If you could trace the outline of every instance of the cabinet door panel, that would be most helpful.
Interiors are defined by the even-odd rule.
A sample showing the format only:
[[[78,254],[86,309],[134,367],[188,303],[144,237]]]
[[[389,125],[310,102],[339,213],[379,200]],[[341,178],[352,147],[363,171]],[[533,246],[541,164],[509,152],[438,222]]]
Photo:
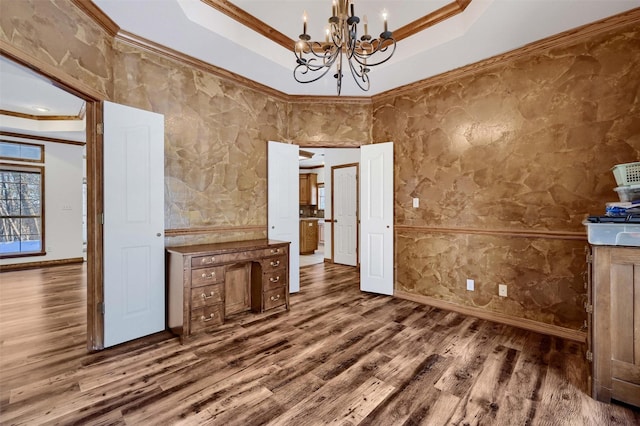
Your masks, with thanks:
[[[630,363],[634,362],[633,296],[634,288],[633,284],[634,272],[634,264],[618,264],[612,263],[611,268],[611,330],[615,331],[611,333],[612,353],[612,359]]]
[[[227,266],[225,273],[225,314],[229,315],[251,309],[250,296],[251,272],[251,264],[249,263]]]

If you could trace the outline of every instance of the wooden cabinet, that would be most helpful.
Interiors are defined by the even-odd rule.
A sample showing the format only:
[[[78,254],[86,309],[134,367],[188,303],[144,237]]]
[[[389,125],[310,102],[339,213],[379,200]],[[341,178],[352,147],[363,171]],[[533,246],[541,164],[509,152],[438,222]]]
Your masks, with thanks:
[[[309,220],[301,219],[300,222],[300,254],[313,254],[318,247],[318,220],[310,219]]]
[[[603,246],[593,246],[593,267],[590,297],[591,306],[587,305],[587,311],[592,312],[590,340],[593,364],[592,375],[592,392],[595,399],[608,402],[613,399],[640,407],[640,248],[634,248]]]
[[[289,289],[288,285],[289,257],[289,243],[270,240],[253,240],[247,241],[174,247],[167,247],[168,283],[167,299],[168,307],[167,323],[170,329],[181,337],[182,341],[197,333],[213,329],[223,323],[228,316],[245,311],[262,312],[266,310],[284,306],[289,310]]]
[[[317,174],[308,174],[299,174],[299,205],[317,205]]]
[[[324,225],[324,221],[319,221],[318,224],[318,244],[324,244],[324,230],[325,226]]]

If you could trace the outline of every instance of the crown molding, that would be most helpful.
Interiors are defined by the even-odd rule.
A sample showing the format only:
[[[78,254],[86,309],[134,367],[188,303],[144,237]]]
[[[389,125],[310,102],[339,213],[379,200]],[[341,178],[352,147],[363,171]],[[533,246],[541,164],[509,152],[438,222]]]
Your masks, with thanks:
[[[443,85],[470,75],[498,66],[504,66],[514,61],[534,55],[543,53],[553,49],[567,46],[612,30],[634,24],[640,23],[640,8],[636,8],[629,11],[588,24],[530,43],[520,48],[473,63],[438,75],[390,90],[373,96],[372,99],[374,103],[382,102],[400,96],[405,96],[434,85]]]
[[[182,53],[122,30],[103,12],[89,0],[72,0],[75,5],[89,16],[108,33],[121,42],[149,51],[181,63],[189,65],[208,73],[231,81],[282,101],[294,103],[367,104],[378,103],[397,96],[403,96],[430,86],[448,83],[466,76],[536,54],[575,43],[587,38],[628,25],[640,23],[640,7],[629,11],[566,31],[526,45],[520,48],[419,81],[367,97],[314,96],[302,95],[290,95]],[[420,27],[426,25],[423,29],[440,22],[446,14],[457,14],[464,10],[472,0],[455,0],[454,2],[393,32],[405,38],[417,32]],[[212,7],[215,4],[229,11],[235,10],[236,15],[248,14],[225,0],[201,0]],[[261,21],[253,18],[254,24]]]
[[[295,41],[264,22],[256,18],[227,0],[201,0],[202,2],[233,19],[250,29],[266,37],[287,49],[292,49],[295,44]],[[396,41],[402,40],[454,16],[464,11],[472,0],[454,0],[454,1],[392,32]]]
[[[285,93],[277,90],[219,67],[210,64],[206,62],[180,52],[123,30],[120,30],[115,37],[115,40],[159,55],[167,59],[180,63],[188,65],[200,70],[214,75],[223,79],[231,81],[240,85],[257,91],[285,102],[289,96]]]
[[[398,42],[413,35],[461,13],[465,10],[472,0],[456,0],[408,24],[393,31],[394,38]]]
[[[21,133],[10,132],[4,131],[0,131],[0,136],[25,139],[39,141],[59,143],[64,144],[71,145],[82,146],[86,145],[86,142],[76,141],[69,140],[49,137],[30,135]]]
[[[245,26],[269,39],[287,49],[294,49],[295,41],[284,34],[248,13],[227,0],[202,0],[200,1],[211,7],[233,19]]]
[[[14,117],[40,121],[79,121],[83,119],[79,116],[70,116],[62,115],[58,116],[50,115],[40,115],[28,114],[19,112],[4,110],[0,110],[0,115],[10,116]]]
[[[120,31],[120,27],[107,15],[96,5],[90,0],[71,0],[73,4],[74,4],[93,20],[104,30],[111,36],[113,37]]]

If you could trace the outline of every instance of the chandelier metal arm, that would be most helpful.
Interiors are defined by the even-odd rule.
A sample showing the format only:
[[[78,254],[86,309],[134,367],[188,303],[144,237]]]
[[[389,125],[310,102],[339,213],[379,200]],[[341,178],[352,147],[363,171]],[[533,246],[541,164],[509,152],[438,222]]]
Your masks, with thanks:
[[[395,53],[396,43],[387,27],[386,14],[384,24],[384,30],[378,38],[374,39],[368,34],[366,16],[364,23],[365,34],[359,39],[357,26],[360,22],[360,18],[354,14],[354,7],[353,0],[334,0],[333,14],[328,21],[329,25],[324,43],[310,40],[310,36],[306,32],[306,12],[303,33],[294,48],[297,63],[293,72],[295,80],[301,83],[310,83],[318,80],[326,75],[335,63],[338,96],[341,92],[342,83],[343,55],[346,59],[352,76],[357,85],[364,91],[371,89],[369,76],[370,68],[387,62]]]

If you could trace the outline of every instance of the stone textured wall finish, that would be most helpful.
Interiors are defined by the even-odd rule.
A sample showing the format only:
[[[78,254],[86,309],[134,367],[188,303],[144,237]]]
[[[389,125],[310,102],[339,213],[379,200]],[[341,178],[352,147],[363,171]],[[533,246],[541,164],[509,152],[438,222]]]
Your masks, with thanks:
[[[88,17],[69,1],[15,0],[0,0],[0,37],[26,53],[63,71],[70,76],[92,87],[111,98],[112,92],[112,38]]]
[[[286,140],[287,105],[255,91],[233,84],[214,76],[122,43],[116,43],[115,98],[117,102],[165,114],[165,166],[166,228],[180,228],[218,226],[264,225],[266,230],[266,157],[268,140]],[[239,238],[234,233],[180,238],[182,243],[189,241],[206,242]]]
[[[372,105],[359,103],[338,103],[334,104],[307,102],[294,102],[289,104],[288,125],[288,139],[294,143],[306,146],[329,146],[333,147],[346,146],[354,147],[371,143],[372,113]]]
[[[627,27],[568,47],[556,49],[468,75],[451,83],[431,86],[406,96],[388,97],[373,103],[373,141],[395,141],[395,224],[434,228],[507,229],[517,232],[539,231],[584,232],[582,221],[587,213],[603,213],[605,201],[616,201],[615,182],[609,169],[615,164],[640,160],[640,27]],[[584,296],[582,273],[586,268],[583,251],[586,242],[423,232],[397,232],[396,288],[456,303],[571,328],[579,328],[586,317],[581,303]],[[509,284],[509,299],[497,300],[497,284]],[[465,291],[465,278],[476,279],[476,292]],[[412,209],[411,198],[419,196],[421,208]]]

